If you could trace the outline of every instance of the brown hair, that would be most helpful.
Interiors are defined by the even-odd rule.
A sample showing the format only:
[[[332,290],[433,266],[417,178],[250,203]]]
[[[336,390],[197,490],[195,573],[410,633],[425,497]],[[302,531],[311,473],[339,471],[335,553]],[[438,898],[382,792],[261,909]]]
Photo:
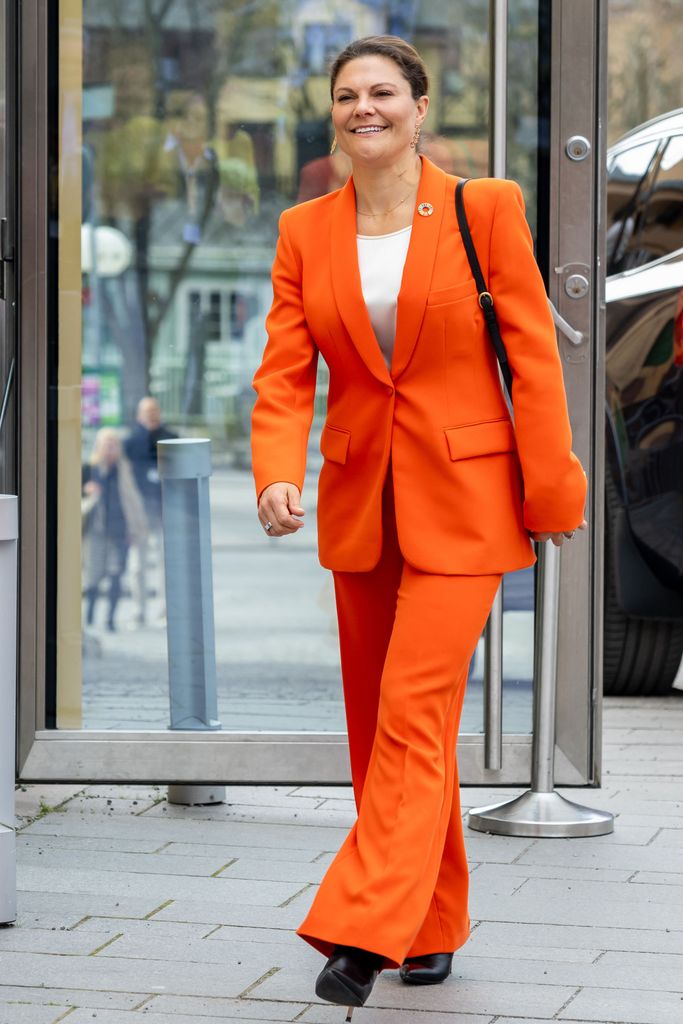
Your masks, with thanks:
[[[392,59],[410,85],[412,96],[416,100],[427,93],[429,84],[427,72],[424,62],[413,46],[398,36],[388,35],[378,35],[361,38],[351,43],[340,52],[332,64],[330,72],[330,91],[332,99],[335,84],[338,76],[343,67],[352,60],[366,55],[379,55]]]

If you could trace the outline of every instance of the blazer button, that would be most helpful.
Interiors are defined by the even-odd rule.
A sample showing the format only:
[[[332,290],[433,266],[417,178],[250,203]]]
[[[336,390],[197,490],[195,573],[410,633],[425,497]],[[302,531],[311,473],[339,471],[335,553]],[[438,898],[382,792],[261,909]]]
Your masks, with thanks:
[[[389,395],[393,395],[395,390],[393,386],[389,385],[387,385],[386,390]]]

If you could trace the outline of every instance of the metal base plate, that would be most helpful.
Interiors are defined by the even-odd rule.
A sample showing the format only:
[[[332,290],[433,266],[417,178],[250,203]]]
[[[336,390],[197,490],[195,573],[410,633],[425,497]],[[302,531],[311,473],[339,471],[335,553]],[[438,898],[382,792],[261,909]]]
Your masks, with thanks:
[[[208,805],[222,803],[226,801],[226,786],[221,786],[182,784],[168,785],[168,802],[173,804],[192,805]]]
[[[614,831],[614,814],[581,805],[567,799],[555,792],[534,792],[529,790],[514,799],[497,804],[471,809],[466,816],[466,823],[470,828],[480,831],[504,835],[544,837],[581,837],[608,834]]]

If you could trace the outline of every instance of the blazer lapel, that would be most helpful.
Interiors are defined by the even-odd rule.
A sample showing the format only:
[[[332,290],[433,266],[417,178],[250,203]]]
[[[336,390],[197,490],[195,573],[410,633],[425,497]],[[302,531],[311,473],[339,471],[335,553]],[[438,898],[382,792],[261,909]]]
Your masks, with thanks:
[[[391,378],[396,379],[408,364],[417,341],[425,311],[445,208],[447,179],[446,173],[422,155],[422,170],[414,214],[410,241],[397,303],[397,326],[391,368]],[[428,203],[434,212],[425,217],[418,212],[421,203]]]
[[[357,255],[355,187],[351,176],[339,192],[333,212],[331,231],[331,265],[334,296],[341,317],[357,350],[372,373],[381,381],[387,383],[396,378],[407,366],[417,340],[425,310],[445,207],[447,175],[428,159],[422,155],[422,170],[415,207],[410,241],[397,304],[397,326],[391,368],[389,372],[374,332],[363,296]],[[428,217],[418,214],[420,203],[429,203],[433,211]]]
[[[356,232],[356,201],[353,180],[351,176],[340,191],[335,203],[331,228],[331,264],[333,292],[340,315],[359,354],[372,373],[384,383],[390,383],[391,378],[372,326],[363,296],[358,261]]]

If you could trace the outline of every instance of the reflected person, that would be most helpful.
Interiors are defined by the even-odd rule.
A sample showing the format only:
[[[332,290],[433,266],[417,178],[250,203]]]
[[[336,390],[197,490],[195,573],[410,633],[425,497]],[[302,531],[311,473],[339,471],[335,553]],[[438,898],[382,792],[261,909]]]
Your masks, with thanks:
[[[121,579],[126,567],[130,543],[142,544],[147,532],[147,521],[142,500],[129,463],[124,454],[118,433],[112,428],[101,428],[96,435],[92,455],[82,471],[82,508],[84,593],[86,600],[86,623],[90,626],[94,624],[95,610],[102,583],[108,582],[107,596],[108,600],[107,629],[115,632],[115,616],[121,593]]]
[[[464,190],[473,237],[495,304],[513,375],[514,426],[501,388],[496,360],[457,223],[454,201],[457,180],[417,150],[429,103],[426,68],[412,45],[387,35],[353,42],[336,58],[331,71],[331,112],[338,145],[351,157],[352,175],[342,189],[285,210],[280,219],[265,353],[253,381],[257,396],[252,416],[252,459],[260,524],[272,539],[295,533],[304,525],[301,499],[320,352],[329,370],[327,412],[320,443],[324,461],[317,488],[318,560],[333,572],[352,777],[358,817],[331,863],[296,934],[328,958],[315,984],[317,997],[352,1008],[364,1004],[381,969],[396,968],[406,984],[439,984],[449,976],[454,951],[469,937],[468,880],[455,751],[468,667],[503,575],[536,562],[532,539],[560,545],[585,525],[586,474],[571,448],[572,438],[555,331],[517,181],[474,178]]]

